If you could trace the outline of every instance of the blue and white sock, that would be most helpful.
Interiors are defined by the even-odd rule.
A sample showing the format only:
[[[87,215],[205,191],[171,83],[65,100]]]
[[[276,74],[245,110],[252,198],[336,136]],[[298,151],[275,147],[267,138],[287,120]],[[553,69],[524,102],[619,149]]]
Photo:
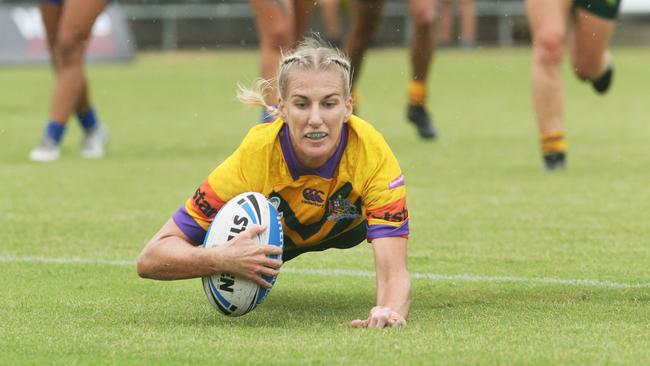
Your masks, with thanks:
[[[65,131],[65,124],[56,121],[50,120],[47,124],[45,128],[44,135],[52,139],[57,145],[60,144],[62,138]]]
[[[89,131],[97,127],[99,123],[98,119],[95,112],[94,108],[90,108],[87,112],[81,113],[77,113],[77,117],[80,123],[85,131]]]

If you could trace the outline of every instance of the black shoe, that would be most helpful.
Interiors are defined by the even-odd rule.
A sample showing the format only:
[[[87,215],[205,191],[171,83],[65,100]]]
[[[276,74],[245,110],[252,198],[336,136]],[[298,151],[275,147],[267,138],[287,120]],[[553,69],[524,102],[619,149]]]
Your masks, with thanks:
[[[426,110],[423,106],[408,105],[407,110],[407,114],[408,120],[412,123],[416,125],[419,134],[421,138],[428,139],[434,139],[437,134],[436,130]]]
[[[547,154],[543,156],[545,165],[544,167],[546,171],[550,171],[565,170],[565,164],[566,156],[564,152],[556,152],[554,153]]]
[[[610,63],[607,68],[603,74],[597,79],[592,81],[592,85],[596,92],[600,94],[605,94],[609,89],[612,82],[613,74],[613,67]]]

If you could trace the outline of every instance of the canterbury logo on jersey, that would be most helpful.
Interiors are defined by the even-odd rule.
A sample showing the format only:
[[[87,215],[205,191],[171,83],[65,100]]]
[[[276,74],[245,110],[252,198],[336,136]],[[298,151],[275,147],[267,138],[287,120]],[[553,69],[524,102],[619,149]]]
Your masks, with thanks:
[[[303,201],[304,203],[313,204],[317,205],[322,207],[324,201],[322,197],[325,193],[323,191],[312,188],[306,188],[302,191],[302,195],[304,199]]]

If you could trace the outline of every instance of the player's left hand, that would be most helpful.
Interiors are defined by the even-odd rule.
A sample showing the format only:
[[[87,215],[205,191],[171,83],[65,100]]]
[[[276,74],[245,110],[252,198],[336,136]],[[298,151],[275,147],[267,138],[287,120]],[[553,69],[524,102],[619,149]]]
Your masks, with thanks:
[[[350,325],[355,328],[375,328],[394,327],[398,327],[406,325],[406,320],[402,315],[391,309],[389,307],[375,306],[370,311],[368,318],[363,320],[361,319],[357,319],[350,322]]]

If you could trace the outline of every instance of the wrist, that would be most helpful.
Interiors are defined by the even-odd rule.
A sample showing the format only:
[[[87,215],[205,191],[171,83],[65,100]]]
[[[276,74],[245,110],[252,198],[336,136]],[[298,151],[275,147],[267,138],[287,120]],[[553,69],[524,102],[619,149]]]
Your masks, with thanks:
[[[216,246],[211,248],[199,248],[203,250],[199,251],[201,267],[206,268],[211,274],[218,273],[229,272],[224,264],[223,247],[221,246]]]

